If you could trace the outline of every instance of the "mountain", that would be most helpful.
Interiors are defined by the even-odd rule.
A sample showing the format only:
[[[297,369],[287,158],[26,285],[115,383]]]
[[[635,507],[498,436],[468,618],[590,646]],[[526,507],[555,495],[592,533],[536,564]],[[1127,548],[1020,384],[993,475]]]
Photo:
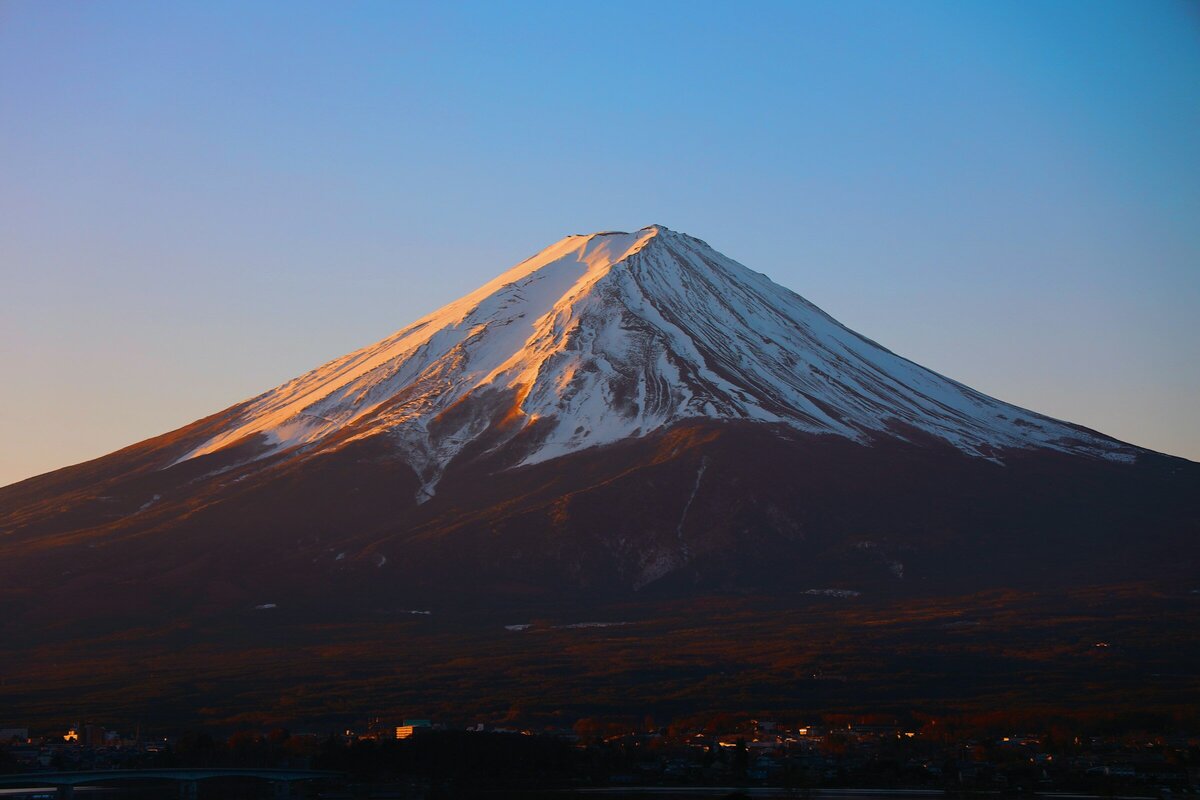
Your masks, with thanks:
[[[1124,461],[1134,460],[1138,451],[1098,434],[999,402],[905,360],[843,326],[799,296],[718,253],[703,242],[657,225],[630,232],[566,237],[473,292],[375,344],[327,364],[257,398],[217,433],[183,458],[196,458],[254,437],[262,455],[311,453],[382,434],[423,479],[418,501],[430,498],[443,471],[465,448],[485,438],[493,448],[521,439],[520,464],[533,464],[584,449],[649,435],[690,419],[743,420],[784,426],[802,433],[835,435],[863,444],[915,430],[972,454],[1000,461],[1004,450],[1037,448]]]
[[[614,603],[633,615],[685,599],[769,597],[773,609],[824,600],[887,604],[997,592],[1069,592],[1102,587],[1186,593],[1200,559],[1200,470],[1194,465],[996,400],[913,363],[843,326],[808,301],[685,234],[652,225],[637,231],[568,236],[465,296],[384,339],[206,419],[104,457],[0,489],[0,635],[28,643],[31,664],[52,644],[108,635],[124,642],[163,642],[201,628],[227,644],[232,630],[287,618],[304,628],[297,641],[357,636],[415,610],[496,624],[490,615],[591,614]]]

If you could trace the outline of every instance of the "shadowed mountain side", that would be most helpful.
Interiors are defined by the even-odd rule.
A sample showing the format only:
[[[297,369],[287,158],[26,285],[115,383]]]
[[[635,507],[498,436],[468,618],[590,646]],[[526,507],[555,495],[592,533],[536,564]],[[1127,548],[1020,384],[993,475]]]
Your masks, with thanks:
[[[420,479],[377,438],[302,459],[236,467],[190,460],[165,470],[97,481],[96,462],[80,467],[87,485],[69,493],[61,514],[5,514],[0,563],[10,634],[45,628],[112,627],[207,616],[269,603],[336,615],[382,608],[457,608],[554,602],[606,602],[718,591],[797,593],[813,588],[837,588],[883,595],[934,595],[1003,587],[1056,588],[1148,580],[1185,580],[1197,568],[1198,469],[1188,461],[1148,455],[1136,466],[1045,452],[1015,454],[1002,465],[943,446],[884,441],[869,447],[831,436],[810,436],[757,424],[699,421],[636,440],[584,451],[540,464],[498,470],[496,452],[448,468],[436,498],[419,505],[413,496]],[[142,509],[89,517],[88,510],[109,507]]]

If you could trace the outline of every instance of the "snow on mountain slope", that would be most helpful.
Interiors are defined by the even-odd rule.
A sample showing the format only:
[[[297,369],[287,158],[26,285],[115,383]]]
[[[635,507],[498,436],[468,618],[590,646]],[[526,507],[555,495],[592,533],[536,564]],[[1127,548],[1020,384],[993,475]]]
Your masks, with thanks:
[[[184,457],[212,453],[255,434],[263,434],[272,454],[295,448],[314,450],[366,436],[388,435],[425,481],[421,499],[429,498],[444,467],[466,446],[496,426],[494,414],[465,415],[454,425],[441,424],[451,411],[485,399],[508,398],[507,428],[518,430],[538,422],[539,439],[522,463],[535,463],[584,448],[647,434],[684,419],[701,417],[774,423],[810,433],[838,435],[867,444],[876,436],[910,437],[915,429],[966,452],[1000,461],[1007,448],[1045,448],[1083,455],[1131,461],[1138,451],[1090,431],[1000,402],[912,363],[848,329],[799,296],[717,252],[701,241],[656,225],[633,232],[568,236],[475,291],[377,343],[331,362],[254,399],[227,429]]]

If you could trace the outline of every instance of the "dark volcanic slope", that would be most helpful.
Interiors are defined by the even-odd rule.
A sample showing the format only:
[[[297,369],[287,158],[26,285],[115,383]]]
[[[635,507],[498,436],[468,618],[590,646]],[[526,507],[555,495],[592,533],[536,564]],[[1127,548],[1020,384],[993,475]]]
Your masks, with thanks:
[[[1042,455],[999,465],[943,448],[867,448],[832,437],[788,439],[753,426],[704,423],[518,470],[493,473],[483,461],[448,473],[437,497],[419,506],[408,490],[417,477],[364,442],[300,467],[288,462],[243,481],[238,470],[199,480],[162,474],[100,484],[109,504],[134,503],[124,487],[161,493],[190,485],[187,508],[163,500],[139,513],[65,535],[5,535],[1,635],[9,655],[0,668],[0,704],[21,719],[70,721],[79,715],[147,724],[334,723],[369,714],[425,714],[451,721],[538,719],[558,723],[597,713],[672,716],[702,711],[1048,708],[1070,710],[1168,710],[1200,704],[1200,594],[1195,594],[1196,470],[1184,461],[1151,458],[1139,467]],[[629,623],[608,627],[562,627],[594,622]]]
[[[116,625],[272,604],[364,610],[613,599],[718,591],[846,589],[877,595],[949,593],[1010,586],[1053,588],[1134,581],[1186,581],[1196,570],[1197,466],[1181,460],[1148,455],[1134,465],[1034,451],[1001,463],[968,456],[945,445],[884,442],[868,447],[836,437],[815,437],[749,423],[694,422],[654,435],[519,468],[499,469],[494,455],[465,461],[446,472],[436,498],[421,504],[414,497],[419,477],[376,439],[298,460],[284,458],[228,468],[229,453],[215,454],[160,470],[126,472],[124,453],[107,479],[96,462],[56,474],[47,489],[21,484],[0,491],[0,575],[15,634],[31,621]]]

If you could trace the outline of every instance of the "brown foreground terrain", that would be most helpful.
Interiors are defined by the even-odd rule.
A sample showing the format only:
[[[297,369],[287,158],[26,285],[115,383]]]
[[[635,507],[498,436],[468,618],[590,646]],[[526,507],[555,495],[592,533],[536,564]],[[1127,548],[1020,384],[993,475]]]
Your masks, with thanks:
[[[994,592],[954,598],[914,598],[711,596],[682,601],[572,609],[546,607],[541,613],[445,611],[419,615],[396,610],[358,619],[312,618],[280,608],[214,616],[202,621],[85,636],[69,641],[36,633],[4,647],[0,700],[7,719],[52,724],[87,718],[150,726],[333,725],[370,716],[431,718],[453,724],[478,722],[565,726],[592,715],[652,715],[659,720],[712,711],[781,714],[910,710],[940,714],[1022,709],[1087,713],[1149,712],[1169,715],[1200,707],[1200,594],[1123,586],[1058,593]]]

